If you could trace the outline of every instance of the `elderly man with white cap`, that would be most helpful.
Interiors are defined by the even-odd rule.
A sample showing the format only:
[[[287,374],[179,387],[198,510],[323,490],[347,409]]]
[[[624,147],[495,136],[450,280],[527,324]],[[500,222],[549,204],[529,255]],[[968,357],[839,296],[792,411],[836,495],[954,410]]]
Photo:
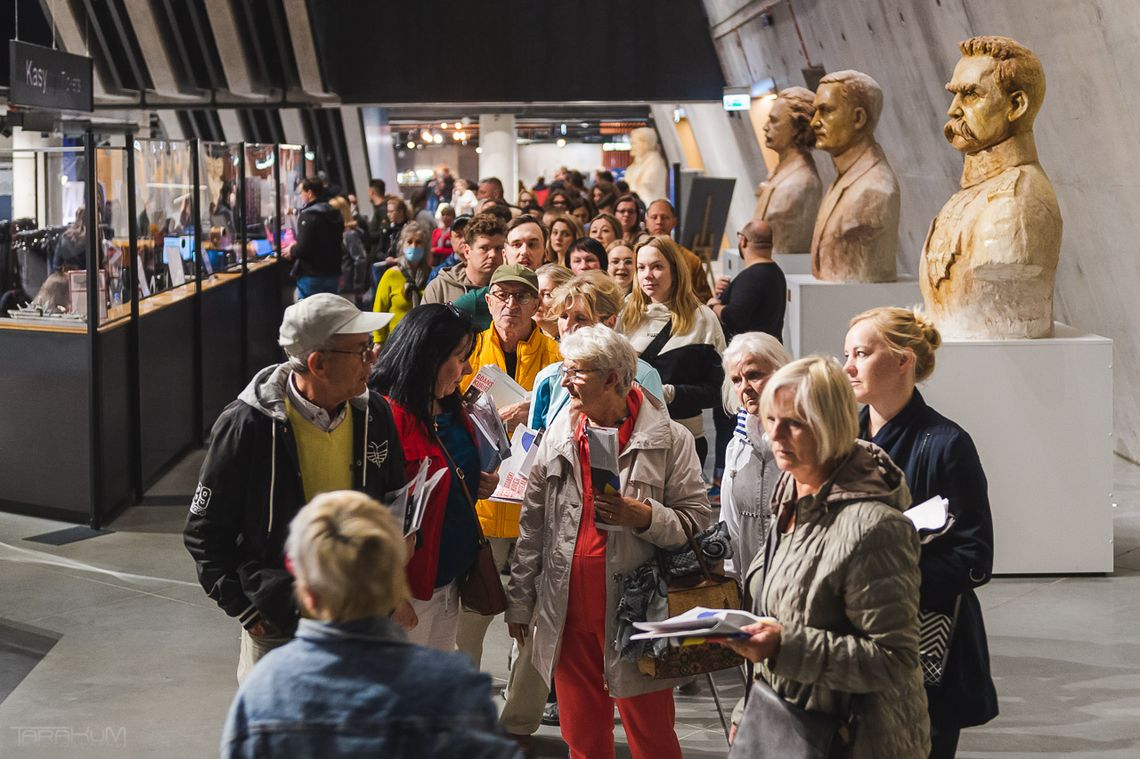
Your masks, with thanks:
[[[279,341],[289,360],[260,370],[234,402],[230,403],[216,421],[184,532],[185,545],[196,562],[199,581],[210,597],[242,626],[239,683],[262,655],[291,639],[299,617],[290,574],[286,569],[283,548],[291,518],[318,493],[355,489],[379,500],[405,483],[403,455],[389,406],[382,396],[367,389],[367,381],[377,354],[371,333],[386,326],[392,314],[364,312],[337,294],[316,294],[287,308],[280,328]]]

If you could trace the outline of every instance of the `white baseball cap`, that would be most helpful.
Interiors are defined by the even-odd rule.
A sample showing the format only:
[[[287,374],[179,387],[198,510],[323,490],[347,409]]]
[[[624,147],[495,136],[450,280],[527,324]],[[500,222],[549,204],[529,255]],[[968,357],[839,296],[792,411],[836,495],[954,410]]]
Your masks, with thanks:
[[[359,334],[372,332],[388,325],[395,316],[390,313],[382,313],[362,311],[342,296],[329,293],[319,293],[306,298],[286,308],[279,332],[279,345],[291,356],[299,356],[325,346],[332,336],[340,334]]]

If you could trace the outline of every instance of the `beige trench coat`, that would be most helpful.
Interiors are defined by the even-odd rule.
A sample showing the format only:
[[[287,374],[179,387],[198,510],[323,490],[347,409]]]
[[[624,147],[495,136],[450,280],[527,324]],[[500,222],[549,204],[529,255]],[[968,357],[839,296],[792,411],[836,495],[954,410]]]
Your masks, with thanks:
[[[640,673],[635,663],[623,662],[612,645],[616,632],[616,609],[621,594],[620,577],[654,557],[657,547],[674,548],[687,540],[680,520],[686,518],[696,533],[706,528],[712,515],[690,432],[669,418],[662,404],[647,394],[641,407],[630,440],[619,456],[621,490],[627,496],[652,504],[651,525],[643,532],[629,528],[608,533],[606,552],[607,585],[604,675],[612,697],[630,697],[671,687],[682,680],[654,679]],[[541,444],[524,499],[508,589],[507,623],[534,624],[533,662],[548,684],[552,681],[566,615],[571,565],[582,512],[581,472],[569,408],[555,418]]]

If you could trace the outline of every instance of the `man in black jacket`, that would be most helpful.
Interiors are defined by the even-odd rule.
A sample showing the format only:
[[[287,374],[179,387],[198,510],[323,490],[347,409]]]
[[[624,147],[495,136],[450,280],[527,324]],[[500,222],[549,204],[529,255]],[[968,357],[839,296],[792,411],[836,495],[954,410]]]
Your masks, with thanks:
[[[304,205],[300,211],[295,242],[283,251],[284,257],[294,261],[292,275],[297,281],[298,300],[317,293],[338,293],[343,251],[344,222],[340,212],[330,206],[323,198],[325,187],[319,178],[310,177],[303,180],[300,187],[300,199]]]
[[[242,625],[239,682],[263,654],[291,639],[298,617],[292,578],[284,565],[284,544],[292,517],[318,493],[351,488],[381,500],[405,483],[403,454],[387,402],[366,386],[376,355],[371,332],[387,325],[392,315],[360,311],[341,296],[320,293],[287,308],[278,337],[289,361],[262,369],[217,419],[184,532],[185,545],[196,563],[199,580],[207,594]]]

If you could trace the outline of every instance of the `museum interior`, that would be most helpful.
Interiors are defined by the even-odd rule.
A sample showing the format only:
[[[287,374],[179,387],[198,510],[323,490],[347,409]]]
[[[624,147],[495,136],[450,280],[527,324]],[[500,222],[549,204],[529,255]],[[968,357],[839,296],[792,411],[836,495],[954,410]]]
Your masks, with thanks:
[[[0,57],[0,757],[424,756],[1131,757],[1140,756],[1140,264],[1140,3],[1104,0],[638,0],[355,3],[318,0],[7,0],[0,12],[8,53]]]

